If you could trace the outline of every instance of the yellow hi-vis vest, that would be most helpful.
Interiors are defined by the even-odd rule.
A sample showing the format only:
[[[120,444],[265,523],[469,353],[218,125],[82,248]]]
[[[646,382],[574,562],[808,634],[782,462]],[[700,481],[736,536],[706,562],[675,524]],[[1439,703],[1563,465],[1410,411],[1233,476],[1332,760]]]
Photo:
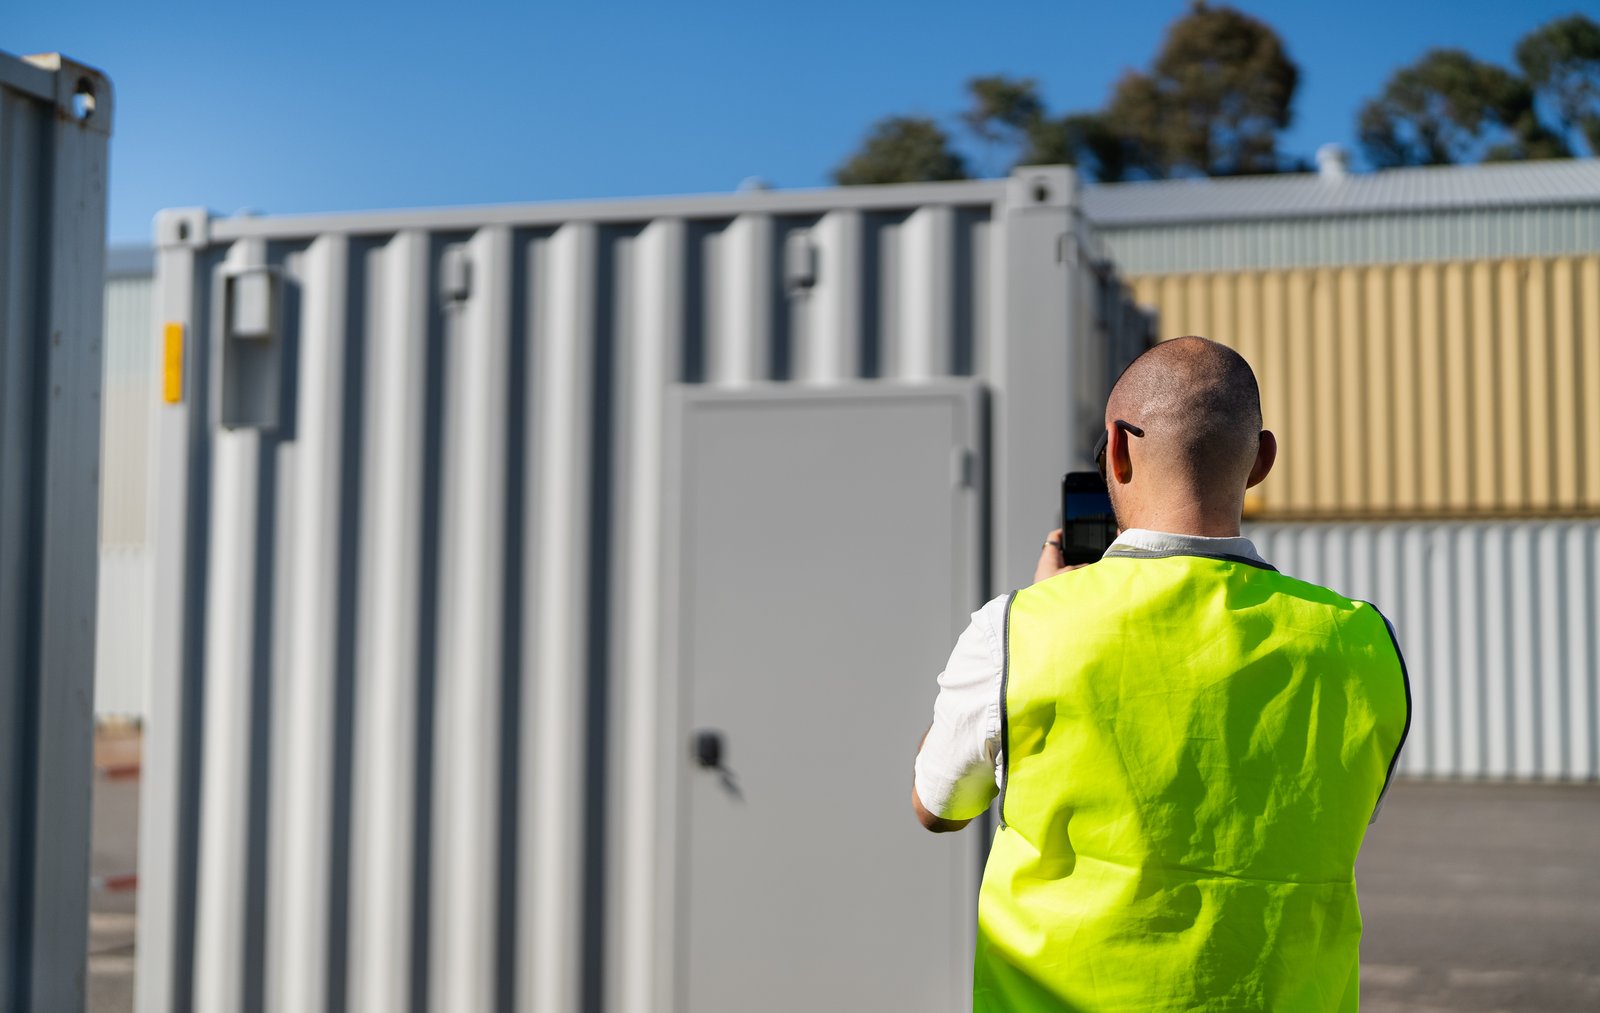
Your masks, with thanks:
[[[1410,695],[1403,663],[1385,619],[1371,606],[1236,557],[1122,555],[1115,548],[1100,561],[1016,592],[1007,610],[1003,696],[1004,771],[1000,815],[980,894],[974,1002],[976,1011],[1332,1011],[1358,1008],[1360,918],[1352,867],[1409,725]]]

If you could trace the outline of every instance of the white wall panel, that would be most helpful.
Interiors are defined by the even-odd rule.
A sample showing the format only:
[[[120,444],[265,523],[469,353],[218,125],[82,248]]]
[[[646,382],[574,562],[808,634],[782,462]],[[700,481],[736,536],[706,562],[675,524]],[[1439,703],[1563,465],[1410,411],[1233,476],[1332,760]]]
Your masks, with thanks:
[[[101,453],[100,520],[100,579],[98,591],[94,710],[97,715],[139,716],[144,712],[144,693],[149,671],[149,588],[151,421],[155,408],[153,393],[156,378],[151,352],[155,324],[152,267],[142,263],[135,273],[115,273],[105,281],[103,343],[105,365]]]

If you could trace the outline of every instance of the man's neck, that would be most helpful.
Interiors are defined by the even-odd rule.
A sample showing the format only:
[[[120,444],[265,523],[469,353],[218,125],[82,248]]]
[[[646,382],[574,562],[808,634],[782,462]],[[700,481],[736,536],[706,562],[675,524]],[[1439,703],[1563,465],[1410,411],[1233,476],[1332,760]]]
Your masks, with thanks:
[[[1241,534],[1239,510],[1205,510],[1194,504],[1138,510],[1125,519],[1127,528],[1138,528],[1167,533],[1214,537],[1237,537]]]

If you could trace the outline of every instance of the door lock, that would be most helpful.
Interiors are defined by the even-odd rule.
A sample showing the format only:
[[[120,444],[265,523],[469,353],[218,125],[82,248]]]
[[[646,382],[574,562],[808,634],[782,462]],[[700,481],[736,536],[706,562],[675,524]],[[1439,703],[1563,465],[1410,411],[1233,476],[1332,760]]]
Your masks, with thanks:
[[[692,748],[693,758],[700,768],[714,770],[722,769],[723,745],[721,733],[714,730],[699,730],[693,735]]]

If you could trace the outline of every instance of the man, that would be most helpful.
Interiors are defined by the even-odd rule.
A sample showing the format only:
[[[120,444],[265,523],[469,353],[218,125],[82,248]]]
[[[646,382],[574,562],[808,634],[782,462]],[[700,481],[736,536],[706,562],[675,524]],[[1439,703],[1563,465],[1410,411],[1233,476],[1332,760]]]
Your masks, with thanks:
[[[1154,347],[1128,367],[1108,398],[1101,466],[1121,533],[1101,561],[1063,568],[1056,531],[1047,542],[1032,586],[984,605],[954,648],[916,764],[913,809],[931,831],[957,831],[986,809],[999,787],[999,821],[980,892],[974,999],[975,1010],[1355,1010],[1360,931],[1353,867],[1367,825],[1375,816],[1409,725],[1410,694],[1393,631],[1374,607],[1280,574],[1239,534],[1244,491],[1267,477],[1277,442],[1263,429],[1255,376],[1239,354],[1201,337],[1185,337]]]

